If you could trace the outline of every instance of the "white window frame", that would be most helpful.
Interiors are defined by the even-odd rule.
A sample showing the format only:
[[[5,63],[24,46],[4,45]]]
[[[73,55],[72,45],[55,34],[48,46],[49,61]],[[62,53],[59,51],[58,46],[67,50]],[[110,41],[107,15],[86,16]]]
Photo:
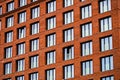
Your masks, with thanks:
[[[74,4],[74,0],[64,0],[64,7],[72,6]]]
[[[56,34],[55,33],[47,35],[47,47],[50,47],[56,45]]]
[[[6,32],[6,43],[12,42],[13,40],[13,31],[8,31],[10,32]]]
[[[18,76],[17,75],[16,80],[24,80],[24,76],[22,75],[23,76]]]
[[[12,63],[10,62],[6,63],[4,65],[4,70],[5,72],[4,71],[5,75],[13,73],[12,72]]]
[[[10,47],[6,47],[5,50],[5,58],[11,58],[12,56],[12,46],[8,46]]]
[[[33,35],[39,33],[39,29],[40,27],[39,22],[34,22],[36,23],[32,23],[31,26],[31,35]]]
[[[19,13],[19,23],[27,22],[26,21],[26,11]]]
[[[27,0],[19,0],[19,7],[25,6],[27,4]]]
[[[39,49],[39,39],[37,38],[38,39],[34,39],[30,41],[31,49],[30,48],[31,51],[35,51]]]
[[[35,73],[31,73],[30,76],[30,80],[38,80],[38,76],[39,78],[38,73],[39,72],[33,72]]]
[[[8,12],[14,10],[14,1],[7,3],[7,10]]]
[[[30,59],[30,68],[37,68],[39,64],[39,56],[37,55],[33,56],[31,56]]]
[[[17,52],[18,50],[17,55],[19,55],[25,54],[25,42],[17,44]]]
[[[56,11],[56,0],[53,0],[47,3],[47,13],[50,13]]]
[[[18,39],[24,38],[26,35],[26,27],[20,27],[22,28],[18,28]]]
[[[56,27],[56,17],[54,16],[55,17],[51,17],[47,19],[47,30],[48,30],[52,29]]]
[[[11,17],[7,17],[7,28],[13,26],[14,24],[14,16],[9,16]]]
[[[55,69],[48,69],[50,70],[46,70],[46,80],[56,80],[55,76],[56,72],[55,74]]]
[[[17,71],[19,72],[25,70],[25,60],[23,59],[19,59],[21,60],[17,60]]]
[[[40,13],[40,7],[38,6],[31,9],[31,15],[32,19],[39,17]]]

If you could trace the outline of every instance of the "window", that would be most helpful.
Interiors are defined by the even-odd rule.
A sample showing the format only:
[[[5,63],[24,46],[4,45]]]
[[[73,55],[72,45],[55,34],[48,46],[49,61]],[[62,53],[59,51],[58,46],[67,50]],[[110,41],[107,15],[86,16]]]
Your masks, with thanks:
[[[100,0],[99,4],[100,8],[100,13],[103,13],[111,10],[111,0]]]
[[[102,32],[107,31],[112,29],[112,21],[111,17],[106,17],[108,18],[101,19],[100,22],[100,31]]]
[[[46,55],[46,60],[47,58],[46,62],[47,60],[47,65],[55,63],[56,55],[55,57],[56,52],[54,51],[50,51],[52,52],[47,52]]]
[[[2,6],[0,6],[0,15],[2,15]]]
[[[34,39],[30,41],[31,47],[31,51],[35,51],[39,49],[39,39]]]
[[[54,46],[56,43],[56,34],[55,33],[53,34],[47,35],[47,47]]]
[[[54,16],[55,17],[51,17],[47,19],[47,30],[48,30],[52,29],[56,27],[56,17]]]
[[[24,38],[26,33],[26,28],[24,27],[22,27],[18,29],[18,39]]]
[[[92,16],[92,9],[91,5],[88,5],[81,8],[81,18],[84,19]]]
[[[31,35],[39,33],[39,22],[37,22],[32,24],[31,25]]]
[[[82,62],[82,74],[83,76],[91,74],[93,74],[93,64],[92,60],[88,60],[90,61],[86,61]]]
[[[17,75],[16,80],[24,80],[24,76],[18,76]]]
[[[31,73],[30,76],[30,80],[38,80],[38,72],[34,72],[36,73]]]
[[[114,80],[114,76],[109,76],[101,78],[101,80]]]
[[[30,68],[37,68],[38,66],[38,62],[39,64],[38,58],[39,58],[37,54],[36,56],[34,56],[30,57]]]
[[[25,67],[25,63],[24,59],[20,59],[22,60],[17,60],[17,69],[18,73],[19,71],[23,71]]]
[[[64,24],[68,24],[74,22],[74,15],[73,11],[69,11],[69,12],[64,13]]]
[[[47,13],[50,13],[56,11],[56,0],[53,0],[47,3]]]
[[[74,58],[74,47],[72,46],[68,46],[70,47],[65,47],[64,50],[64,60],[69,60]]]
[[[13,80],[10,78],[6,78],[8,79],[3,79],[6,80]]]
[[[73,1],[75,0],[64,0],[64,7],[67,7],[73,5]]]
[[[13,40],[13,32],[11,31],[7,32],[6,33],[6,38],[5,41],[6,39],[6,43],[14,41]]]
[[[37,0],[32,0],[32,2],[39,1]]]
[[[108,37],[101,38],[101,51],[105,51],[110,50],[113,48],[112,45],[113,47],[112,42],[112,36],[108,36]]]
[[[102,72],[110,70],[114,69],[113,68],[113,56],[109,56],[101,58],[101,70]]]
[[[55,69],[48,69],[50,70],[46,70],[46,80],[55,80]]]
[[[18,50],[17,54],[20,55],[25,53],[25,43],[23,42],[24,43],[19,43],[17,46],[17,52]]]
[[[19,0],[19,6],[21,7],[26,5],[27,4],[27,0]]]
[[[31,15],[32,19],[39,17],[40,12],[39,7],[35,7],[31,9],[31,11],[32,17]]]
[[[83,43],[81,44],[82,50],[81,48],[82,56],[92,55],[90,54],[94,53],[92,51],[92,41],[90,41],[88,42]]]
[[[7,10],[8,12],[14,10],[14,2],[12,1],[11,3],[10,1],[7,5]]]
[[[19,23],[22,23],[26,21],[26,12],[23,12],[19,13]]]
[[[64,42],[68,42],[74,40],[74,32],[73,28],[65,30],[64,31]]]
[[[83,24],[81,27],[81,35],[82,37],[86,37],[92,35],[92,23],[85,23],[87,24]]]
[[[86,0],[81,0],[81,2],[84,2]]]
[[[67,65],[65,66],[64,67],[64,79],[74,78],[74,65]]]
[[[14,17],[12,16],[8,17],[7,18],[7,28],[13,26],[14,22]]]
[[[11,58],[12,56],[12,46],[8,46],[10,47],[6,47],[5,50],[5,58]]]
[[[12,63],[10,62],[6,63],[4,65],[4,74],[11,74],[12,72]]]

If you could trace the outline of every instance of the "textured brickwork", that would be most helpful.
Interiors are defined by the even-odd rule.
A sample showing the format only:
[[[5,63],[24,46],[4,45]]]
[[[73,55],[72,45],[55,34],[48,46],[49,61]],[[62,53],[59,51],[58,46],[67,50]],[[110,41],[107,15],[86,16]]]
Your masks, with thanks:
[[[66,8],[63,7],[63,0],[56,0],[57,2],[57,9],[55,12],[48,14],[46,12],[46,2],[50,1],[49,0],[41,1],[42,0],[32,3],[28,0],[27,3],[29,5],[23,6],[25,7],[18,8],[18,0],[14,0],[15,4],[15,10],[12,11],[7,13],[6,10],[6,4],[11,0],[6,0],[2,2],[2,0],[1,0],[0,5],[2,5],[3,9],[3,13],[0,17],[0,19],[2,22],[2,27],[0,33],[0,80],[2,80],[8,78],[12,78],[12,80],[15,80],[15,77],[20,75],[24,75],[25,76],[25,80],[29,80],[29,74],[33,72],[38,72],[39,74],[39,80],[45,80],[45,70],[53,68],[57,69],[56,70],[56,80],[63,80],[63,66],[67,65],[68,64],[74,64],[74,69],[75,67],[74,74],[75,74],[74,79],[68,79],[71,80],[100,80],[100,78],[105,76],[114,75],[115,80],[120,80],[120,75],[119,77],[120,71],[120,21],[120,0],[111,0],[112,2],[112,10],[105,13],[101,14],[99,12],[98,0],[87,0],[84,2],[80,2],[80,0],[74,0],[74,5]],[[109,55],[113,55],[114,59],[114,69],[109,71],[103,72],[100,71],[100,58]],[[110,35],[114,36],[113,37],[113,49],[108,51],[102,52],[100,50],[100,38],[105,36],[109,36]],[[111,15],[112,19],[112,30],[107,31],[102,33],[99,30],[99,19],[103,18]],[[86,76],[82,76],[81,73],[81,67],[80,63],[83,61],[87,61],[85,60],[93,60],[93,74]],[[93,54],[89,56],[82,57],[81,54],[81,48],[80,44],[83,42],[89,41],[92,40],[93,44]],[[82,38],[80,37],[81,33],[80,25],[81,25],[88,22],[92,22],[93,27],[92,31],[93,35],[88,37]],[[81,14],[80,11],[80,7],[81,7],[88,4],[92,4],[92,17],[83,20],[79,18]],[[70,45],[74,45],[74,59],[66,61],[63,60],[63,48]],[[69,28],[73,28],[74,30],[74,41],[66,42],[68,43],[63,42],[63,30],[67,29]],[[52,50],[56,50],[56,63],[51,65],[46,65],[46,62],[45,53]],[[75,11],[74,12],[74,22],[70,24],[66,25],[63,24],[63,13],[71,10]],[[56,28],[51,30],[46,30],[46,18],[48,18],[52,16],[56,16],[56,22],[57,20]],[[46,35],[50,34],[52,33],[56,33],[56,45],[48,48],[46,46]],[[39,55],[39,67],[34,69],[30,69],[29,66],[29,57],[35,55]],[[34,35],[30,35],[30,24],[39,21],[40,25],[40,31],[38,34]],[[18,56],[16,55],[17,53],[17,49],[16,45],[21,42],[25,42],[26,46],[26,53],[22,55]],[[25,70],[20,72],[16,72],[16,60],[18,60],[22,58],[26,59],[25,60]],[[32,52],[30,52],[30,40],[35,39],[35,38],[39,38],[39,50]],[[33,19],[30,18],[31,16],[30,12],[32,7],[36,7],[34,6],[40,6],[40,17]],[[13,47],[13,51],[12,58],[6,59],[4,59],[4,48],[12,45]],[[26,25],[26,37],[22,39],[17,39],[17,29],[21,27]],[[26,11],[27,15],[27,21],[24,23],[18,24],[18,13],[24,11]],[[4,63],[6,63],[7,62],[12,62],[12,74],[6,75],[4,75]],[[5,28],[6,26],[6,17],[10,16],[14,14],[14,26],[9,28]],[[5,32],[11,31],[12,30],[14,35],[13,40],[13,42],[7,43],[5,43]]]

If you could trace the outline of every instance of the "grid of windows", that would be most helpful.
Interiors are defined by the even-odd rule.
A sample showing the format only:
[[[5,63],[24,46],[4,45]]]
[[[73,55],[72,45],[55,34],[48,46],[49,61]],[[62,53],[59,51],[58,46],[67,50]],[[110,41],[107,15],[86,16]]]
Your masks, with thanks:
[[[64,50],[64,60],[69,60],[74,58],[74,47],[72,46],[68,46],[70,47],[66,47],[62,50]]]
[[[93,61],[91,60],[87,61],[82,62],[82,74],[83,76],[91,74],[93,74]]]
[[[39,17],[40,13],[40,11],[39,7],[35,7],[31,9],[31,13],[32,17],[31,15],[32,19]]]
[[[51,17],[47,19],[47,30],[48,30],[52,29],[56,27],[56,17],[54,16],[55,17]]]
[[[12,72],[12,63],[10,62],[6,63],[4,65],[4,74],[6,75],[7,74],[11,74]]]
[[[84,19],[92,16],[92,6],[90,5],[88,5],[81,8],[81,18]]]
[[[106,17],[108,18],[104,18],[100,20],[100,31],[103,32],[107,31],[112,29],[112,21],[111,17]]]
[[[74,12],[73,11],[69,11],[69,12],[64,13],[64,24],[68,24],[74,22]]]
[[[8,46],[10,47],[6,47],[5,50],[5,58],[11,58],[12,56],[12,46]]]
[[[85,23],[87,24],[83,24],[81,27],[81,36],[84,37],[91,36],[92,34],[92,23]]]
[[[47,35],[47,47],[54,46],[56,43],[56,34],[54,33],[55,34],[51,34]]]
[[[34,72],[36,73],[31,73],[29,79],[32,80],[38,80],[38,72]]]
[[[47,13],[50,13],[56,11],[56,0],[53,0],[47,3]]]
[[[20,59],[22,60],[17,60],[17,69],[18,73],[19,71],[23,71],[25,67],[25,63],[24,59]]]
[[[81,48],[82,52],[82,56],[92,55],[90,54],[94,53],[92,51],[93,47],[92,49],[92,41],[87,42],[81,44],[82,50]]]
[[[110,50],[113,48],[112,41],[112,36],[108,36],[108,37],[101,38],[101,51],[105,51]]]
[[[7,21],[6,25],[7,23],[7,28],[13,26],[14,22],[14,17],[12,16],[8,17],[7,16],[7,20],[6,23]]]
[[[67,65],[65,66],[64,67],[64,79],[74,78],[74,65]]]
[[[14,10],[14,2],[12,1],[11,3],[10,1],[7,5],[7,10],[8,12]]]
[[[49,69],[51,70],[46,70],[46,80],[55,80],[55,69]]]
[[[56,55],[55,51],[50,51],[52,52],[48,52],[47,51],[46,56],[47,65],[55,63],[56,59],[55,55]]]
[[[37,68],[39,64],[37,63],[39,62],[38,59],[39,58],[37,54],[36,56],[34,56],[30,57],[30,68]]]
[[[106,71],[114,69],[113,68],[113,56],[107,56],[109,57],[105,57],[101,58],[101,71]]]
[[[100,13],[103,13],[111,10],[111,0],[100,0],[99,4],[100,6]]]

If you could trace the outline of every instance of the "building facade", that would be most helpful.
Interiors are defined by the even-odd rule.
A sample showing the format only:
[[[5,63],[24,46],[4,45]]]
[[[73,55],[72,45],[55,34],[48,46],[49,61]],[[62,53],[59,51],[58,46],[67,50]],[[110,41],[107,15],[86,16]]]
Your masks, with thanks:
[[[120,71],[120,31],[120,0],[0,0],[0,70],[0,80],[120,80],[120,75],[119,77]]]

